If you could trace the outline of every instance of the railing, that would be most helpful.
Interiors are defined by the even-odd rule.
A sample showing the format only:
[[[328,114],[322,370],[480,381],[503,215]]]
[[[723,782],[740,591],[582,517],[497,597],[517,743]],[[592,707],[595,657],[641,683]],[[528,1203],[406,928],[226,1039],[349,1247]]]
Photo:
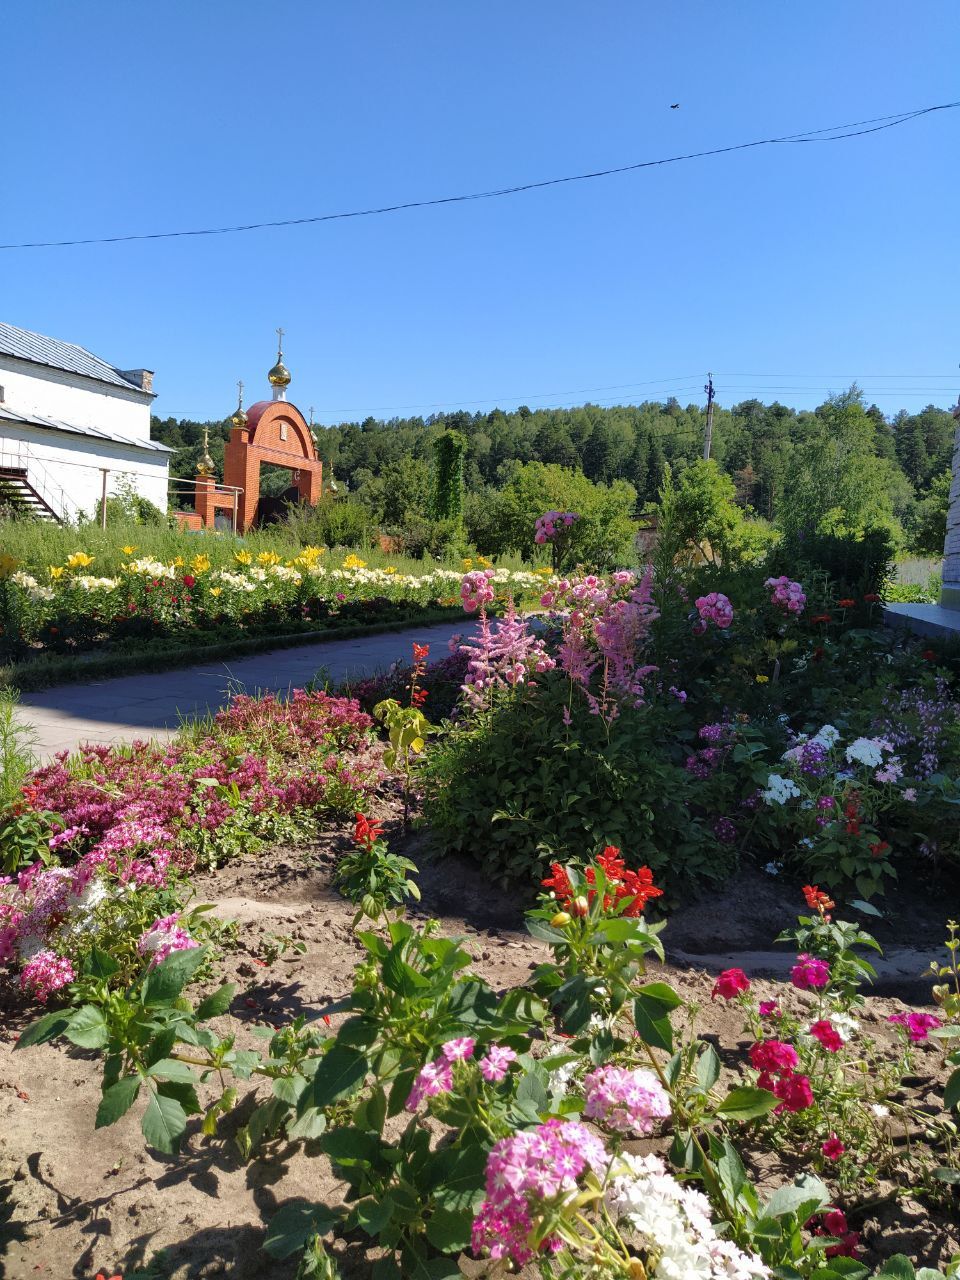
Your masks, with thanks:
[[[79,514],[79,508],[40,460],[30,450],[25,442],[0,437],[0,467],[25,471],[28,484],[60,521],[67,521]]]

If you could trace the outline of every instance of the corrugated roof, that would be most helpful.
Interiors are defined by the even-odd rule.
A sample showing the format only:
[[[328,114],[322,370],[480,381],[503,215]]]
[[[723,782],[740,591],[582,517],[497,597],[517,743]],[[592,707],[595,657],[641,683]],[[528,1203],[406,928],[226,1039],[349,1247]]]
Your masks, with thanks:
[[[17,412],[4,405],[0,405],[0,424],[5,421],[84,436],[132,448],[155,452],[173,453],[175,450],[159,442],[151,440],[133,440],[94,428],[65,423],[60,421]]]
[[[0,353],[49,367],[81,375],[102,382],[128,389],[142,390],[139,386],[123,376],[121,372],[87,350],[75,344],[37,334],[0,321]]]

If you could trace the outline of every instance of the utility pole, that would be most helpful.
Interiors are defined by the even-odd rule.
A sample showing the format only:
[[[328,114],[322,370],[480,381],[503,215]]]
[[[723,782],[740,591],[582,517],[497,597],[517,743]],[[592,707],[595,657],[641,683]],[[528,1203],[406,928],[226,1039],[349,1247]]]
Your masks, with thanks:
[[[100,519],[101,530],[106,530],[107,526],[107,491],[108,469],[101,467],[102,475],[101,508]]]
[[[709,460],[711,455],[713,420],[714,390],[712,379],[712,373],[708,373],[708,381],[704,388],[707,395],[707,412],[703,456],[704,460]]]

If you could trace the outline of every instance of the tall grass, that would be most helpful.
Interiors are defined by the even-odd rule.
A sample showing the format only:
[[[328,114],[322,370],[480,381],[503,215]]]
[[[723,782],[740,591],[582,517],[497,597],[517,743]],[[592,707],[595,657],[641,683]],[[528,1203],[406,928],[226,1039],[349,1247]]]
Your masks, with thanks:
[[[127,557],[121,548],[133,545],[137,556],[147,556],[170,564],[179,555],[187,561],[199,552],[206,553],[214,567],[226,567],[234,563],[234,554],[241,548],[255,554],[271,550],[285,559],[296,557],[303,545],[293,529],[281,524],[235,537],[228,532],[211,531],[193,532],[126,521],[112,522],[104,532],[93,522],[70,528],[36,520],[0,521],[0,550],[13,556],[23,570],[45,578],[49,566],[62,564],[71,553],[82,550],[95,558],[88,572],[100,576],[113,576]],[[442,562],[429,558],[421,560],[381,551],[378,547],[332,547],[325,562],[335,568],[352,552],[372,568],[394,567],[398,572],[421,573],[440,564],[458,570],[462,567],[459,557]],[[497,562],[507,568],[523,568],[523,559],[512,555]]]
[[[20,797],[23,785],[28,775],[38,765],[35,752],[36,736],[31,726],[24,724],[17,719],[16,710],[19,698],[17,690],[0,688],[0,817],[9,810]]]

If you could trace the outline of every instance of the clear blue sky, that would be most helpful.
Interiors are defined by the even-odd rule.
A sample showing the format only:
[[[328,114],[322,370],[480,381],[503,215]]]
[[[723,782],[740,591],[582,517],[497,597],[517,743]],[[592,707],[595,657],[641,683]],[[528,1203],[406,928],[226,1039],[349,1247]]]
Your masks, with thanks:
[[[714,370],[720,404],[756,396],[813,406],[855,374],[885,411],[955,401],[960,379],[960,109],[850,142],[765,148],[490,201],[315,226],[197,239],[0,253],[0,319],[84,345],[118,366],[155,368],[156,413],[202,419],[227,414],[242,376],[248,402],[264,396],[277,325],[283,325],[292,399],[324,421],[456,408],[639,400],[660,391],[699,401],[706,370]],[[955,0],[736,0],[629,0],[162,0],[7,0],[4,9],[1,242],[148,232],[301,216],[497,187],[899,112],[960,97],[960,7]]]

